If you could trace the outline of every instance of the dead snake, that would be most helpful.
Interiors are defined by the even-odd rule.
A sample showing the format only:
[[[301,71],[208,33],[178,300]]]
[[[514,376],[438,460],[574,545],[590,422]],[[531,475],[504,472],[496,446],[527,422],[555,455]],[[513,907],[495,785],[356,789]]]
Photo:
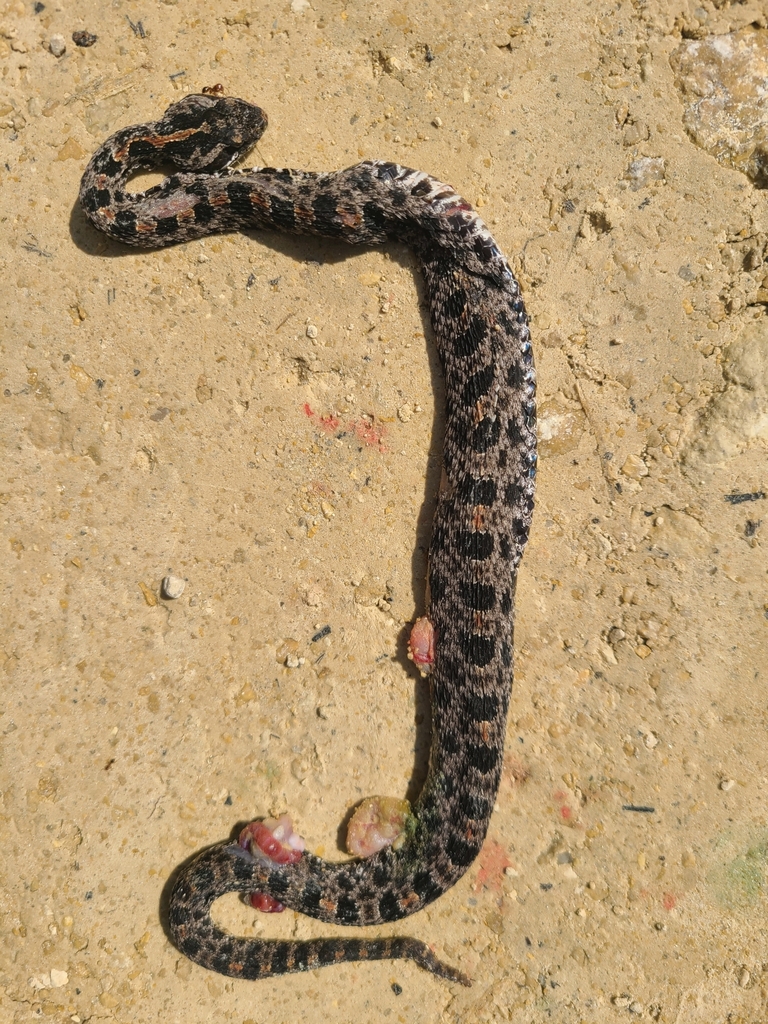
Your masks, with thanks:
[[[159,121],[125,128],[112,135],[93,156],[80,183],[80,203],[94,227],[129,246],[162,247],[220,232],[251,228],[314,234],[360,246],[403,242],[413,250],[424,278],[435,339],[444,366],[447,403],[442,477],[429,552],[427,615],[436,639],[431,676],[432,742],[427,780],[413,810],[412,825],[404,844],[355,861],[333,864],[305,852],[293,865],[258,860],[236,843],[224,842],[205,850],[181,871],[171,894],[169,915],[172,938],[179,950],[200,965],[228,976],[251,979],[349,961],[406,957],[439,976],[469,985],[467,975],[442,963],[424,943],[411,938],[276,940],[233,937],[212,923],[211,903],[229,891],[265,893],[296,911],[336,925],[371,925],[393,921],[420,910],[450,888],[474,861],[484,840],[499,785],[512,674],[514,603],[517,571],[531,524],[536,463],[535,380],[527,317],[516,280],[484,222],[453,189],[422,172],[384,161],[366,161],[332,174],[269,168],[234,173],[227,169],[260,138],[268,121],[260,108],[213,90],[211,95],[190,95],[169,107]],[[161,164],[174,166],[175,173],[143,194],[126,191],[129,175]]]

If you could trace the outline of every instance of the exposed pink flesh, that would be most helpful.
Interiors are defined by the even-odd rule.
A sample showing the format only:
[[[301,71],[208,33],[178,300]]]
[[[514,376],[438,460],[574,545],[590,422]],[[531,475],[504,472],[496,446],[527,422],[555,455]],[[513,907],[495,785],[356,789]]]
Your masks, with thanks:
[[[251,906],[256,910],[267,913],[279,913],[285,911],[285,906],[273,897],[265,893],[258,892],[250,894],[248,898]]]
[[[270,818],[252,822],[243,829],[238,840],[240,846],[249,851],[254,858],[263,862],[279,865],[294,863],[300,860],[305,847],[304,840],[294,831],[289,815],[283,815],[278,819]],[[249,899],[254,908],[263,912],[272,913],[282,912],[286,907],[277,900],[264,892],[251,893]]]
[[[278,819],[271,818],[252,822],[241,832],[239,839],[240,846],[249,851],[258,858],[260,854],[276,864],[294,863],[299,860],[304,849],[304,840],[293,831],[292,822],[288,815],[283,815]]]
[[[408,655],[424,676],[433,669],[435,658],[435,631],[428,617],[420,617],[414,624],[411,631],[408,644]]]
[[[369,857],[385,847],[393,845],[397,848],[398,842],[405,834],[407,820],[411,810],[409,801],[390,797],[369,797],[362,801],[355,811],[349,823],[347,835],[347,848],[350,854],[364,858]]]

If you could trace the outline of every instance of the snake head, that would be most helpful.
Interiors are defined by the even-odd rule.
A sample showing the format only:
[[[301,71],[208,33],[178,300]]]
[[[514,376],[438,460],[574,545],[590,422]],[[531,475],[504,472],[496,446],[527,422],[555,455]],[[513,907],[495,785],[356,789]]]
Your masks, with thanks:
[[[168,108],[157,126],[156,136],[150,141],[162,153],[162,157],[181,171],[211,173],[224,170],[250,150],[264,132],[268,123],[266,114],[260,108],[241,99],[214,94],[196,94],[187,96]]]

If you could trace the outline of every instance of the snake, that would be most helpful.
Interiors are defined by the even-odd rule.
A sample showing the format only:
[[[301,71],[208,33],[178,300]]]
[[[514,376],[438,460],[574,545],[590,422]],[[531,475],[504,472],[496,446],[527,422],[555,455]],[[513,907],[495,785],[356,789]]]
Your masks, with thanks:
[[[535,377],[528,317],[513,270],[480,216],[452,187],[425,173],[383,160],[368,160],[332,173],[266,167],[240,171],[233,167],[260,138],[268,123],[264,111],[215,87],[174,102],[159,120],[123,128],[106,140],[90,159],[81,181],[78,201],[95,229],[128,246],[163,248],[218,233],[253,229],[315,235],[361,247],[401,243],[411,249],[424,283],[432,329],[444,373],[446,402],[442,471],[428,554],[424,619],[432,642],[429,670],[432,729],[427,775],[402,840],[366,857],[334,863],[305,851],[280,864],[229,840],[206,848],[178,870],[168,904],[169,934],[177,949],[196,964],[231,978],[257,979],[344,962],[389,959],[409,960],[445,980],[470,985],[468,974],[442,961],[427,943],[411,936],[349,937],[349,933],[302,941],[234,936],[213,922],[211,904],[227,892],[260,893],[297,912],[336,926],[368,926],[397,921],[426,907],[453,886],[475,861],[485,838],[500,783],[513,671],[514,604],[518,570],[532,520],[537,459]],[[173,171],[160,183],[142,192],[129,191],[129,178],[138,171],[162,167]]]

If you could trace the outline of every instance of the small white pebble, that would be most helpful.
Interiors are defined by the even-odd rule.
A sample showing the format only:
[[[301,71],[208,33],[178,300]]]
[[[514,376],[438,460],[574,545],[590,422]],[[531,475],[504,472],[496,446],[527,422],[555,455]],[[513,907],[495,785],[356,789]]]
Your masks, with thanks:
[[[508,877],[518,877],[520,873],[518,870],[511,866],[507,866],[504,870],[504,874]]]
[[[66,971],[56,969],[52,969],[50,973],[51,987],[56,988],[62,987],[67,984],[69,979]]]
[[[182,596],[187,582],[183,579],[173,575],[169,575],[163,578],[162,585],[162,595],[166,598],[172,600],[177,599]]]
[[[632,1001],[628,1007],[630,1012],[637,1015],[642,1015],[644,1012],[644,1008],[643,1004],[638,1001]]]
[[[614,995],[611,999],[612,1004],[618,1008],[628,1008],[632,1001],[630,996],[628,994]]]
[[[410,405],[406,404],[397,409],[397,415],[401,422],[407,423],[411,418],[412,414],[412,410]]]
[[[318,335],[318,328],[313,324],[309,324],[306,328],[306,336],[312,339],[316,338]]]
[[[285,659],[284,663],[286,667],[291,668],[297,668],[301,666],[305,663],[305,657],[298,657],[294,654],[289,654]]]
[[[435,117],[432,122],[433,126],[437,128],[441,128],[443,123],[440,117]]]
[[[738,983],[740,987],[745,988],[749,985],[751,978],[750,972],[746,968],[742,968],[738,976]]]
[[[52,55],[58,58],[64,55],[66,51],[66,41],[62,35],[57,34],[51,36],[49,40],[48,47]]]
[[[649,749],[653,749],[657,746],[659,741],[657,736],[652,732],[648,732],[644,738],[644,742],[645,746]]]
[[[719,785],[720,789],[725,792],[729,792],[736,784],[734,780],[730,779],[722,779]]]

